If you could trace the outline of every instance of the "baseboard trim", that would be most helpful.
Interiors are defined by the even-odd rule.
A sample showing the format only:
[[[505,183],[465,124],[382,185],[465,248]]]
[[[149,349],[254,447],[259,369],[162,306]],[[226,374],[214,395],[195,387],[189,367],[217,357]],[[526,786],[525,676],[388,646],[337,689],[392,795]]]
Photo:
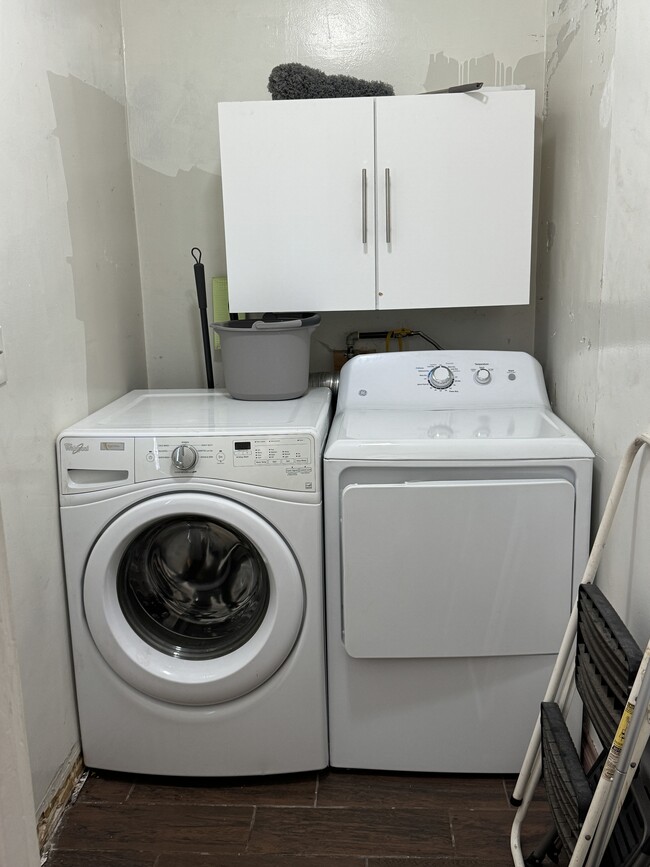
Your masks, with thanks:
[[[45,804],[37,820],[37,829],[39,845],[42,852],[56,832],[64,812],[83,776],[85,771],[83,760],[78,745],[72,751],[53,784],[54,791],[44,799]]]

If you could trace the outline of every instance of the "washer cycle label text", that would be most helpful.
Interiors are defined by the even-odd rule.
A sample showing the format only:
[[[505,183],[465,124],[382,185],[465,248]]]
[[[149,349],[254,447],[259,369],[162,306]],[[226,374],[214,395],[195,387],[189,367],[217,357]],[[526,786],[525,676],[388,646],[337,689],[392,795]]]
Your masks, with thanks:
[[[236,436],[204,436],[198,437],[137,437],[135,441],[135,473],[137,482],[165,479],[208,479],[238,482],[281,490],[300,491],[316,491],[319,483],[314,460],[315,447],[312,435],[250,437]],[[184,468],[173,461],[173,455],[183,446],[197,456],[191,467]]]

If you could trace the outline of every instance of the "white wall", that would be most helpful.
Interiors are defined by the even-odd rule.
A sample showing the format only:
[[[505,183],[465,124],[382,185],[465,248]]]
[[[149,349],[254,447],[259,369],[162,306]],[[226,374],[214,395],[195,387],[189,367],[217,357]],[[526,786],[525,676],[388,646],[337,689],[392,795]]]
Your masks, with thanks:
[[[593,518],[599,520],[622,454],[637,433],[650,428],[650,252],[647,238],[650,210],[650,86],[643,71],[650,39],[650,10],[645,0],[586,2],[553,0],[549,5],[549,37],[547,51],[547,117],[544,125],[542,218],[549,243],[539,250],[537,344],[557,411],[591,444],[596,453],[596,494]],[[646,528],[650,509],[650,473],[647,456],[642,454],[634,470],[625,499],[612,532],[598,579],[643,646],[650,636],[650,542]]]
[[[3,529],[2,515],[0,510],[0,693],[2,697],[0,704],[0,866],[7,867],[18,864],[22,867],[35,867],[40,863],[29,762],[27,750],[22,698],[11,610],[11,595]]]
[[[599,338],[600,288],[603,267],[611,113],[611,65],[614,48],[615,16],[597,12],[606,5],[580,0],[549,0],[544,110],[537,287],[537,351],[546,371],[551,401],[556,401],[568,423],[592,437],[597,394],[595,387]]]
[[[399,94],[411,94],[477,79],[489,84],[523,83],[538,90],[540,115],[544,66],[545,0],[416,0],[227,0],[123,0],[127,94],[150,385],[190,387],[205,384],[190,249],[196,245],[202,249],[208,278],[225,273],[217,112],[218,101],[271,99],[266,87],[270,70],[278,63],[297,61],[326,71],[388,81]],[[331,355],[327,347],[344,348],[348,331],[408,327],[424,331],[448,347],[533,349],[533,305],[507,308],[326,314],[313,340],[312,369],[330,369]],[[408,347],[424,348],[418,340]]]
[[[650,222],[650,85],[644,75],[650,36],[650,9],[644,0],[627,0],[618,5],[612,98],[611,140],[603,281],[600,303],[600,328],[595,436],[601,479],[598,507],[601,511],[619,460],[626,446],[639,431],[650,432],[650,246],[647,241]],[[635,638],[644,645],[650,637],[650,535],[647,531],[650,508],[650,460],[646,451],[639,461],[603,567],[603,582],[622,603]]]
[[[0,387],[0,503],[3,517],[34,792],[37,810],[43,806],[79,747],[69,649],[59,531],[54,439],[62,428],[133,387],[146,385],[146,373],[137,251],[125,114],[120,0],[4,0],[1,9],[2,148],[0,153],[3,199],[0,214],[3,278],[0,290],[0,323],[4,338],[9,381]]]

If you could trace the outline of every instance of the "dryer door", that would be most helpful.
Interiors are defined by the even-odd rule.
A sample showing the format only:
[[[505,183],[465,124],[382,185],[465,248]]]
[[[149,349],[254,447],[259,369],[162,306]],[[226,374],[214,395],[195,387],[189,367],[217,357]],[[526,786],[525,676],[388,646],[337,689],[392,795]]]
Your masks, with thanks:
[[[479,479],[347,486],[342,493],[342,546],[344,643],[349,656],[365,658],[471,657],[545,654],[557,653],[571,609],[575,491],[572,485],[564,479]]]
[[[119,677],[145,694],[169,702],[186,705],[208,705],[235,699],[260,686],[278,670],[293,648],[302,624],[305,601],[304,588],[299,568],[287,543],[267,521],[246,506],[220,496],[186,492],[151,498],[128,509],[107,526],[94,545],[87,562],[84,579],[84,610],[90,632],[103,658]]]

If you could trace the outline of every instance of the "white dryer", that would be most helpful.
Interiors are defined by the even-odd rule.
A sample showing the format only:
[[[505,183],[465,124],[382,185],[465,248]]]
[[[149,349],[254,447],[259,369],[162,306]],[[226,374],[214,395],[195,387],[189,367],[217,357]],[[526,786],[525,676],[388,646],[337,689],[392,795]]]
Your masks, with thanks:
[[[513,352],[429,351],[358,356],[342,368],[338,404],[324,458],[326,575],[330,757],[332,766],[430,772],[505,773],[519,770],[588,555],[593,452],[550,410],[540,365],[528,354]]]
[[[294,401],[238,402],[223,391],[134,391],[65,431],[58,438],[61,519],[81,736],[85,763],[92,767],[148,774],[222,776],[269,774],[323,768],[328,761],[323,608],[321,458],[330,418],[330,391],[321,387]]]

